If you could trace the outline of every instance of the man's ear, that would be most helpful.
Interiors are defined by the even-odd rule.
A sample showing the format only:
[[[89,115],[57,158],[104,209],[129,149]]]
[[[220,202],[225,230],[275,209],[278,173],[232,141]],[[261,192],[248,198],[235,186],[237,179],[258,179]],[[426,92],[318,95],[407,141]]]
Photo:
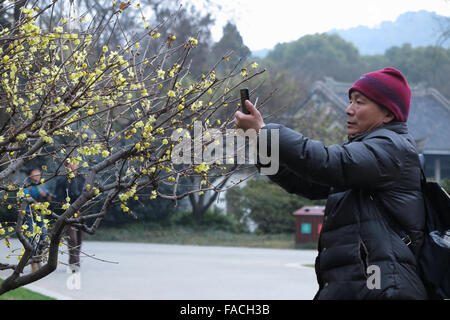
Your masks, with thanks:
[[[395,117],[393,113],[389,110],[385,109],[385,116],[383,120],[384,125],[385,124],[389,123],[395,119]]]

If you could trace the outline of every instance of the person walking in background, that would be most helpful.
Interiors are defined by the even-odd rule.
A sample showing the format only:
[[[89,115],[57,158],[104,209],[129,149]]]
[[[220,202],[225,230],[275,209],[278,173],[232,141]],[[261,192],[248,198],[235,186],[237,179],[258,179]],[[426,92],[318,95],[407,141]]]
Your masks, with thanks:
[[[85,182],[85,178],[78,172],[79,166],[66,161],[64,164],[68,174],[57,179],[55,194],[56,199],[60,205],[67,203],[73,203],[82,193]],[[66,232],[69,251],[68,272],[77,272],[80,268],[80,254],[83,235],[83,231],[74,226],[68,226]]]
[[[32,257],[33,255],[31,267],[33,272],[39,270],[41,266],[41,256],[47,237],[47,230],[44,219],[37,210],[33,210],[30,203],[26,206],[25,223],[27,227],[24,234],[26,235],[33,248]],[[41,172],[39,168],[34,168],[29,170],[27,176],[27,182],[31,185],[24,189],[24,196],[32,198],[32,201],[39,202],[46,202],[52,200],[52,196],[46,186],[41,181]]]
[[[249,100],[244,103],[251,114],[245,114],[239,111],[235,113],[237,127],[245,130],[252,129],[258,131],[258,144],[265,143],[270,152],[271,131],[276,130],[279,135],[279,172],[268,177],[289,192],[301,195],[311,199],[327,199],[323,225],[319,240],[315,267],[319,289],[314,299],[427,299],[427,293],[418,272],[417,256],[423,243],[424,236],[425,212],[423,196],[421,189],[421,166],[413,137],[408,133],[407,120],[410,108],[411,91],[406,79],[400,71],[394,68],[385,68],[362,75],[348,91],[349,104],[346,109],[348,141],[341,145],[327,146],[279,124],[265,124],[260,113]],[[371,283],[373,269],[379,280]],[[268,135],[260,134],[264,129]]]

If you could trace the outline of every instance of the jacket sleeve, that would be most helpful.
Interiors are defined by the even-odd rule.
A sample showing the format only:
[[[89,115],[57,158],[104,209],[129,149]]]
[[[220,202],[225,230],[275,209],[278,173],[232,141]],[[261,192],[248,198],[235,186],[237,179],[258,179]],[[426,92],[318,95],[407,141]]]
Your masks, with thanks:
[[[300,177],[295,173],[285,166],[281,166],[278,172],[274,175],[269,175],[268,178],[277,184],[288,192],[292,194],[296,194],[302,196],[311,200],[326,199],[328,196],[330,187],[326,186],[317,185],[305,180]]]
[[[269,124],[262,129],[268,130],[267,141],[270,150],[270,137],[273,130],[278,130],[279,138],[279,165],[287,168],[310,183],[337,188],[345,188],[364,187],[376,188],[393,182],[397,176],[401,173],[402,153],[399,148],[388,136],[378,135],[371,135],[361,141],[352,142],[342,145],[326,146],[321,142],[310,139],[295,131],[278,124]]]

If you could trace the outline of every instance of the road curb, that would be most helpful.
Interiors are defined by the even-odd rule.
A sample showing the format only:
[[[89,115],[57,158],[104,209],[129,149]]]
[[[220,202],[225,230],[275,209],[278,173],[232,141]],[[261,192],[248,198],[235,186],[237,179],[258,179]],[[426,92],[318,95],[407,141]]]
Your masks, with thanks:
[[[46,289],[40,287],[32,284],[27,284],[29,285],[25,285],[24,288],[28,289],[37,293],[53,298],[57,300],[74,300],[71,297]]]

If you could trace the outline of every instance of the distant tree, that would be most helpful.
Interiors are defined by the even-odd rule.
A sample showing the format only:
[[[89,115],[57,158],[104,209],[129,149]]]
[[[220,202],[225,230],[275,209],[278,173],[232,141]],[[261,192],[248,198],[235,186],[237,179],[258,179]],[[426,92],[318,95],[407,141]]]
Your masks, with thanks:
[[[188,61],[191,65],[191,73],[196,76],[209,72],[211,60],[209,59],[210,51],[210,47],[212,42],[211,29],[214,20],[209,12],[204,13],[200,12],[194,4],[189,2],[184,6],[180,6],[177,1],[155,0],[147,0],[146,5],[152,9],[155,22],[161,24],[159,31],[164,38],[171,39],[171,43],[175,45],[184,43],[190,36],[194,35],[198,41],[197,54]],[[172,20],[170,24],[165,23],[168,19]],[[177,38],[172,38],[175,34]]]
[[[353,81],[359,74],[359,68],[361,63],[359,52],[353,45],[334,34],[316,34],[304,36],[293,42],[279,44],[265,57],[264,62],[277,71],[284,70],[289,70],[289,75],[305,86],[309,86],[315,81],[321,79],[325,76],[330,76],[343,81]]]
[[[22,7],[26,4],[27,0],[19,0],[9,4],[4,4],[3,1],[0,4],[0,25],[2,28],[7,27],[13,26],[15,22],[17,22],[20,16],[20,11]]]
[[[443,24],[441,33],[440,38],[440,42],[443,43],[444,43],[450,40],[450,17],[446,17],[445,20],[444,24]],[[447,2],[450,6],[450,2],[449,0],[445,0],[445,2]]]
[[[387,50],[385,54],[386,63],[390,66],[398,68],[403,72],[408,80],[412,84],[417,84],[423,81],[428,87],[433,87],[437,89],[446,96],[450,97],[450,89],[447,84],[450,79],[450,49],[446,49],[441,47],[433,46],[413,48],[408,43],[400,47],[393,47]]]
[[[211,207],[216,200],[220,193],[213,190],[209,192],[205,191],[196,193],[197,194],[191,193],[188,198],[192,209],[193,220],[196,224],[200,224],[203,220],[206,213]],[[202,190],[203,189],[211,189],[211,187],[214,183],[214,188],[221,189],[225,186],[231,175],[225,177],[218,175],[215,179],[213,178],[208,179],[206,178],[192,176],[189,178],[192,184],[192,187]],[[204,185],[202,185],[202,180],[208,182]]]
[[[228,69],[240,62],[250,58],[251,52],[249,48],[243,43],[243,40],[236,26],[229,21],[223,28],[223,33],[222,37],[218,42],[213,45],[211,50],[212,52],[211,58],[215,61],[219,60],[223,55],[230,51],[234,52],[229,64],[223,65],[229,68]],[[221,71],[225,72],[224,70]]]
[[[273,122],[281,123],[288,126],[292,126],[294,118],[293,117],[298,107],[299,101],[307,95],[307,88],[299,81],[289,75],[289,71],[285,70],[275,71],[268,68],[267,72],[257,79],[250,82],[249,84],[251,89],[254,89],[250,97],[253,102],[258,98],[258,102],[257,106],[263,116],[266,123]]]
[[[295,219],[293,215],[294,211],[306,205],[317,204],[323,204],[323,201],[311,201],[300,196],[288,193],[280,187],[270,181],[265,177],[251,180],[243,187],[229,190],[226,195],[226,199],[228,204],[227,213],[232,215],[242,222],[250,220],[257,224],[257,232],[266,233],[291,233],[295,231]]]
[[[294,116],[293,123],[293,128],[300,131],[303,134],[309,138],[323,142],[326,145],[341,144],[348,139],[344,125],[344,115],[337,116],[334,109],[326,105],[320,105],[312,103],[313,105],[307,108],[301,108],[298,113]]]

